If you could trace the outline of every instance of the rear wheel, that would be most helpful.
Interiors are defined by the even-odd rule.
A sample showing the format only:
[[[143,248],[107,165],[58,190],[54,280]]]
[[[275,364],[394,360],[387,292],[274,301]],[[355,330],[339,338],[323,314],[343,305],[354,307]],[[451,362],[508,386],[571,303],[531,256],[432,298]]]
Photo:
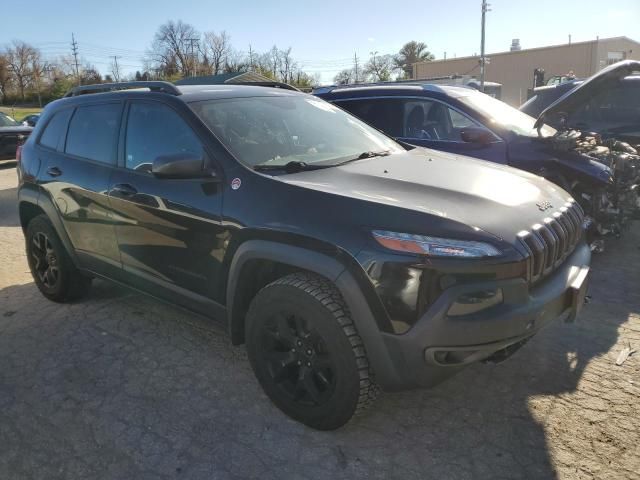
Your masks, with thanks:
[[[378,389],[373,381],[363,343],[350,317],[348,309],[336,287],[322,277],[304,273],[295,273],[282,278],[263,288],[253,300],[247,315],[246,341],[249,358],[257,378],[268,396],[285,414],[311,427],[322,430],[336,429],[348,422],[353,415],[363,410],[375,399]]]
[[[92,280],[76,269],[51,223],[45,215],[39,215],[29,222],[26,232],[26,247],[29,266],[35,283],[42,294],[52,301],[63,302],[74,300],[84,296],[89,290]]]

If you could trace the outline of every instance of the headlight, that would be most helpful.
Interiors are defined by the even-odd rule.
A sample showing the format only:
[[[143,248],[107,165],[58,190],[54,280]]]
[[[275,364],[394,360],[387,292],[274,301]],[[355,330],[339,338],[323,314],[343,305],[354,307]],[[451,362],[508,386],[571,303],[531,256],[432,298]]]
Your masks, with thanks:
[[[463,257],[470,258],[493,257],[501,255],[501,252],[496,248],[488,243],[473,241],[458,240],[402,233],[376,230],[372,232],[374,237],[379,244],[391,250],[432,256],[447,257]]]

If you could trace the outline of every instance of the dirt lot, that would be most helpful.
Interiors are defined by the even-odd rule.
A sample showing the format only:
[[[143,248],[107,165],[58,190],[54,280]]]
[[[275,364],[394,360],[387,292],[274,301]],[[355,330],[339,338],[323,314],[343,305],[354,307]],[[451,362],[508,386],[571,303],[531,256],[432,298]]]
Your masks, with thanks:
[[[640,354],[631,357],[620,367],[613,365],[619,351],[629,343],[640,350],[640,224],[593,262],[592,303],[586,307],[579,325],[553,324],[502,365],[476,365],[436,389],[384,395],[370,412],[336,433],[318,433],[285,418],[265,397],[254,379],[243,349],[231,346],[223,329],[208,321],[104,282],[96,282],[88,300],[70,305],[52,304],[39,295],[28,272],[15,205],[16,169],[0,168],[0,479],[247,479],[315,478],[490,479],[640,479]]]

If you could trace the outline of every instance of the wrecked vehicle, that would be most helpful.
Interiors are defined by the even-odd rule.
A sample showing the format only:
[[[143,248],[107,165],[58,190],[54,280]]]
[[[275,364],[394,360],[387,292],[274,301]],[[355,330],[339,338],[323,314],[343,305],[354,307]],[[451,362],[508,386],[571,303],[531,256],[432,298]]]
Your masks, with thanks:
[[[583,131],[597,132],[605,139],[613,138],[633,145],[640,144],[640,74],[625,77],[609,87],[600,89],[577,108],[559,118],[555,115],[545,119],[545,123],[557,129],[564,129],[571,128]],[[583,83],[585,79],[579,79],[557,85],[538,87],[532,91],[532,96],[519,109],[523,112],[533,117],[538,117],[544,109],[567,93]]]
[[[594,250],[603,249],[603,235],[620,235],[627,221],[638,211],[638,191],[640,163],[636,148],[614,139],[602,140],[599,135],[564,128],[556,129],[547,124],[547,119],[569,112],[582,105],[598,91],[609,87],[639,69],[640,62],[624,61],[606,68],[555,102],[542,112],[538,120],[500,101],[470,88],[465,87],[416,83],[321,87],[315,90],[314,94],[343,108],[390,135],[405,143],[506,164],[543,176],[571,192],[587,213],[588,239]]]
[[[544,124],[552,124],[558,129],[556,134],[548,140],[553,150],[562,155],[579,154],[579,161],[594,160],[608,167],[612,173],[607,185],[592,191],[578,181],[564,178],[561,185],[571,191],[582,205],[593,216],[595,233],[600,236],[611,234],[619,236],[630,218],[638,217],[640,210],[640,145],[634,145],[613,136],[618,134],[625,140],[638,141],[637,132],[640,128],[640,103],[630,95],[627,106],[611,104],[611,100],[618,93],[628,91],[630,84],[636,89],[640,77],[631,74],[640,72],[640,62],[628,60],[611,65],[572,89],[541,112],[534,127],[540,132]],[[609,116],[625,117],[628,125],[623,128],[611,127],[612,117],[608,120],[602,112],[608,112]],[[598,127],[598,133],[577,127]],[[602,249],[602,240],[596,240],[596,247]],[[595,120],[588,122],[588,118],[599,119],[600,123]],[[612,109],[626,111],[614,113]]]

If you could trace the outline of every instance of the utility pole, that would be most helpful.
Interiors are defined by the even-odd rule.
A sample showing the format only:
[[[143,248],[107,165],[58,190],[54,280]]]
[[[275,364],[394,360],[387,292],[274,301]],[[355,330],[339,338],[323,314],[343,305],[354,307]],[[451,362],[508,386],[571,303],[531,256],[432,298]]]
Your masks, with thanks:
[[[192,66],[191,76],[197,76],[197,65],[195,53],[195,45],[199,42],[199,38],[189,38],[188,40],[190,43],[191,52]]]
[[[112,67],[112,71],[115,82],[119,82],[120,80],[120,75],[118,61],[119,56],[115,55],[113,56],[114,62],[114,63]]]
[[[71,42],[73,56],[74,56],[75,63],[75,67],[78,84],[79,85],[81,85],[81,78],[79,74],[78,53],[78,47],[73,32],[72,33],[72,44]]]
[[[354,83],[358,83],[359,76],[358,75],[358,67],[359,67],[358,63],[358,59],[357,54],[358,53],[354,52],[354,74],[355,76]]]
[[[485,22],[486,12],[491,10],[488,7],[491,5],[487,3],[487,0],[482,0],[481,30],[481,43],[480,66],[480,91],[484,93],[485,73],[485,69],[487,61],[485,54]]]

